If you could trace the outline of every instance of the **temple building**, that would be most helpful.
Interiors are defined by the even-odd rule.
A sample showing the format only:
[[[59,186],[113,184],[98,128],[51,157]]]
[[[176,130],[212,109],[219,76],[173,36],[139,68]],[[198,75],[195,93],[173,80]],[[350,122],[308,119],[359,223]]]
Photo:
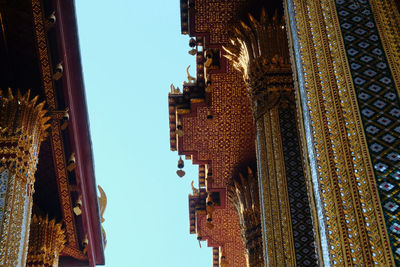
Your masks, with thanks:
[[[181,32],[189,36],[189,52],[196,60],[195,75],[191,76],[189,67],[181,89],[172,85],[168,96],[169,108],[170,148],[179,154],[177,175],[185,180],[182,156],[199,167],[198,185],[192,184],[192,192],[189,196],[189,231],[213,249],[212,267],[308,266],[400,266],[400,68],[400,1],[388,0],[325,0],[319,1],[287,0],[257,1],[233,0],[180,0]]]
[[[0,177],[0,266],[88,266],[104,265],[104,249],[106,242],[106,236],[101,224],[106,202],[106,197],[103,190],[96,187],[84,87],[83,82],[76,22],[74,0],[0,0]]]

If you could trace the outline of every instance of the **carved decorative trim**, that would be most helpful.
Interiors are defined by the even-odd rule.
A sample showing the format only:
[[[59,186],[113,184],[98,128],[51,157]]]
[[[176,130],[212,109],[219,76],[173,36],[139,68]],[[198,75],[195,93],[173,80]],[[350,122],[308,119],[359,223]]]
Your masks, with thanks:
[[[262,210],[263,233],[265,258],[269,265],[276,266],[282,262],[289,266],[295,266],[295,256],[293,241],[288,198],[285,177],[286,177],[283,159],[280,134],[278,109],[276,107],[271,109],[260,119],[256,121],[257,141],[257,157]]]
[[[337,19],[335,1],[288,1],[293,10],[291,25],[296,37],[295,52],[297,68],[302,76],[299,94],[302,98],[302,102],[307,104],[307,109],[303,110],[310,119],[310,125],[306,126],[312,129],[312,136],[307,136],[315,152],[316,173],[318,177],[314,177],[314,184],[319,185],[316,194],[323,205],[318,206],[318,214],[324,214],[324,222],[325,228],[321,233],[326,232],[327,236],[321,238],[329,255],[324,254],[324,264],[354,264],[375,262],[380,265],[387,266],[393,264],[393,259],[387,246],[388,240],[383,223],[383,217],[376,186],[357,103],[353,82],[348,64],[341,34],[341,29]]]
[[[54,92],[51,65],[47,43],[47,39],[46,34],[45,25],[42,7],[40,0],[32,0],[33,21],[36,38],[41,72],[43,87],[45,91],[46,99],[51,111],[52,110],[56,109],[56,97]]]
[[[79,252],[79,245],[78,238],[76,234],[76,229],[72,207],[72,202],[69,190],[68,180],[68,176],[66,168],[66,162],[60,124],[60,120],[52,120],[51,125],[51,135],[50,135],[53,151],[53,157],[56,173],[60,199],[64,221],[66,225],[67,244],[63,252],[77,259],[87,259],[83,252]],[[52,114],[57,114],[57,105],[50,60],[44,19],[43,8],[40,0],[32,0],[33,21],[37,45],[40,64],[43,87],[45,91],[46,101]]]
[[[317,255],[317,265],[322,266],[324,262],[323,257],[323,252],[321,238],[322,233],[321,228],[324,222],[318,218],[318,207],[319,203],[317,196],[314,192],[318,192],[318,186],[313,185],[313,178],[315,175],[314,162],[312,161],[314,153],[313,149],[307,145],[307,134],[310,130],[304,119],[304,113],[302,107],[301,97],[299,93],[302,79],[302,75],[297,72],[296,65],[295,51],[296,43],[294,41],[291,24],[293,23],[291,16],[293,16],[292,7],[290,14],[289,11],[288,1],[284,1],[284,6],[289,49],[293,74],[296,108],[295,108],[298,131],[298,139],[302,156],[304,178],[308,195],[309,203],[314,234],[316,257]]]
[[[340,77],[335,76],[334,71],[335,58],[331,57],[331,47],[321,44],[329,44],[329,33],[325,28],[325,24],[323,14],[324,9],[320,3],[311,3],[312,9],[309,18],[312,24],[311,31],[315,48],[317,68],[321,84],[320,86],[321,90],[318,94],[322,101],[322,107],[325,112],[324,117],[326,124],[326,134],[329,157],[331,166],[334,172],[332,183],[333,189],[337,195],[337,202],[339,214],[340,226],[343,235],[347,236],[344,246],[346,257],[355,264],[365,262],[372,262],[371,253],[368,246],[362,245],[368,243],[367,231],[365,228],[364,218],[360,201],[360,196],[357,188],[355,176],[356,171],[351,160],[352,151],[350,149],[351,144],[347,140],[346,124],[343,113],[341,112],[340,85],[335,84]]]
[[[57,120],[52,120],[51,135],[51,141],[53,150],[54,162],[56,167],[56,174],[58,182],[60,199],[63,211],[63,218],[65,222],[66,226],[67,239],[68,243],[67,243],[66,247],[79,248],[78,238],[77,238],[75,230],[75,226],[74,215],[72,210],[73,206],[72,200],[70,196],[68,180],[68,175],[66,167],[66,161],[60,126],[60,122]]]
[[[371,189],[373,201],[368,201],[369,194],[364,198],[362,192],[368,192],[363,189],[363,183],[360,187],[361,202],[367,206],[372,204],[377,213],[378,226],[379,234],[369,238],[374,240],[375,247],[385,251],[385,256],[374,256],[374,262],[385,264],[382,257],[386,256],[389,263],[394,255],[395,264],[400,264],[400,253],[395,251],[399,248],[398,238],[399,236],[395,228],[398,224],[397,218],[400,212],[387,207],[395,202],[400,203],[400,199],[396,196],[400,188],[396,186],[387,190],[386,186],[398,185],[396,174],[398,170],[396,163],[400,154],[400,140],[388,141],[388,135],[399,135],[400,124],[398,119],[400,110],[398,92],[393,81],[394,77],[388,67],[389,63],[383,52],[381,41],[383,37],[379,34],[371,7],[368,1],[358,3],[354,6],[353,2],[343,2],[336,2],[337,21],[340,26],[343,37],[343,42],[342,52],[347,54],[343,62],[348,62],[348,75],[353,82],[353,102],[360,110],[357,120],[362,126],[358,132],[362,139],[365,158],[370,159],[369,165],[370,171],[376,175],[368,177],[372,180],[367,184]],[[357,14],[356,19],[360,18],[360,24],[368,28],[368,32],[360,38],[360,44],[367,44],[369,49],[362,49],[356,56],[354,53],[353,42],[348,36],[352,34],[362,33],[360,27],[348,26],[348,17],[354,18],[354,14],[347,17],[345,11]],[[369,229],[369,216],[376,218],[371,210],[363,211],[365,215],[366,225]],[[391,255],[389,246],[384,241],[378,240],[382,237],[389,237],[392,247],[393,254]],[[383,151],[376,150],[377,141],[384,147]],[[371,127],[382,128],[377,133],[371,131]],[[378,115],[372,115],[368,113],[372,109]],[[368,63],[364,62],[365,57],[371,59]],[[367,84],[362,83],[363,79],[368,80]],[[357,160],[353,159],[354,163],[358,165]],[[349,122],[355,121],[352,117]],[[371,96],[366,99],[367,94]],[[379,135],[384,132],[384,136]]]

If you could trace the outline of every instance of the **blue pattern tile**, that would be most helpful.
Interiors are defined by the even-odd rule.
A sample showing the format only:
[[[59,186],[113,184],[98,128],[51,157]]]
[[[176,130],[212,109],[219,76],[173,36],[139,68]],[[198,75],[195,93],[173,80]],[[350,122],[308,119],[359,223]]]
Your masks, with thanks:
[[[6,170],[3,170],[0,174],[0,223],[1,223],[5,209],[5,201],[7,189],[7,185],[9,176],[9,172],[6,168]]]
[[[297,266],[317,266],[317,259],[314,247],[314,239],[313,228],[306,187],[303,171],[299,143],[297,135],[295,114],[293,110],[289,109],[279,108],[279,116],[283,149],[283,153],[285,161],[285,169],[287,180],[287,184],[290,207],[291,214],[292,228],[295,250]]]
[[[400,139],[399,135],[400,131],[400,106],[399,99],[379,36],[369,2],[365,0],[336,0],[336,7],[346,49],[351,71],[360,109],[372,161],[378,186],[386,223],[392,248],[395,258],[396,265],[400,267],[400,185],[399,181]],[[348,38],[348,36],[357,36],[357,38]]]

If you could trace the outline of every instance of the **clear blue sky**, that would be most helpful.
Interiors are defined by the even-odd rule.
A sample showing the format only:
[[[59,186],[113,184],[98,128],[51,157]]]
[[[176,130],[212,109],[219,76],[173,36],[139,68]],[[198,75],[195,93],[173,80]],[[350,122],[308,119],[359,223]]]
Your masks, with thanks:
[[[182,179],[176,176],[178,154],[169,150],[168,106],[167,96],[171,82],[180,86],[186,77],[185,70],[189,64],[194,65],[194,57],[188,54],[188,37],[180,34],[179,0],[156,0],[150,1],[128,0],[76,0],[80,42],[94,154],[97,183],[103,187],[108,197],[104,226],[107,234],[108,243],[105,251],[107,267],[212,267],[211,251],[204,242],[200,250],[195,235],[189,235],[188,194],[191,190],[190,182],[197,179],[197,167],[192,167],[190,162],[185,161],[186,176]]]

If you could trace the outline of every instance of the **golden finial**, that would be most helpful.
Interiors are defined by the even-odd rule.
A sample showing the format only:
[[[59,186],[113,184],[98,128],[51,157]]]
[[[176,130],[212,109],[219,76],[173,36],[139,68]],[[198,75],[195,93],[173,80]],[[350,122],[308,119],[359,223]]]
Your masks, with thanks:
[[[199,189],[195,188],[193,179],[191,183],[192,192],[193,196],[198,196],[199,194]]]
[[[100,193],[100,196],[98,198],[100,210],[101,223],[102,223],[106,220],[103,217],[107,204],[107,197],[104,191],[100,185],[98,185],[98,189]]]

